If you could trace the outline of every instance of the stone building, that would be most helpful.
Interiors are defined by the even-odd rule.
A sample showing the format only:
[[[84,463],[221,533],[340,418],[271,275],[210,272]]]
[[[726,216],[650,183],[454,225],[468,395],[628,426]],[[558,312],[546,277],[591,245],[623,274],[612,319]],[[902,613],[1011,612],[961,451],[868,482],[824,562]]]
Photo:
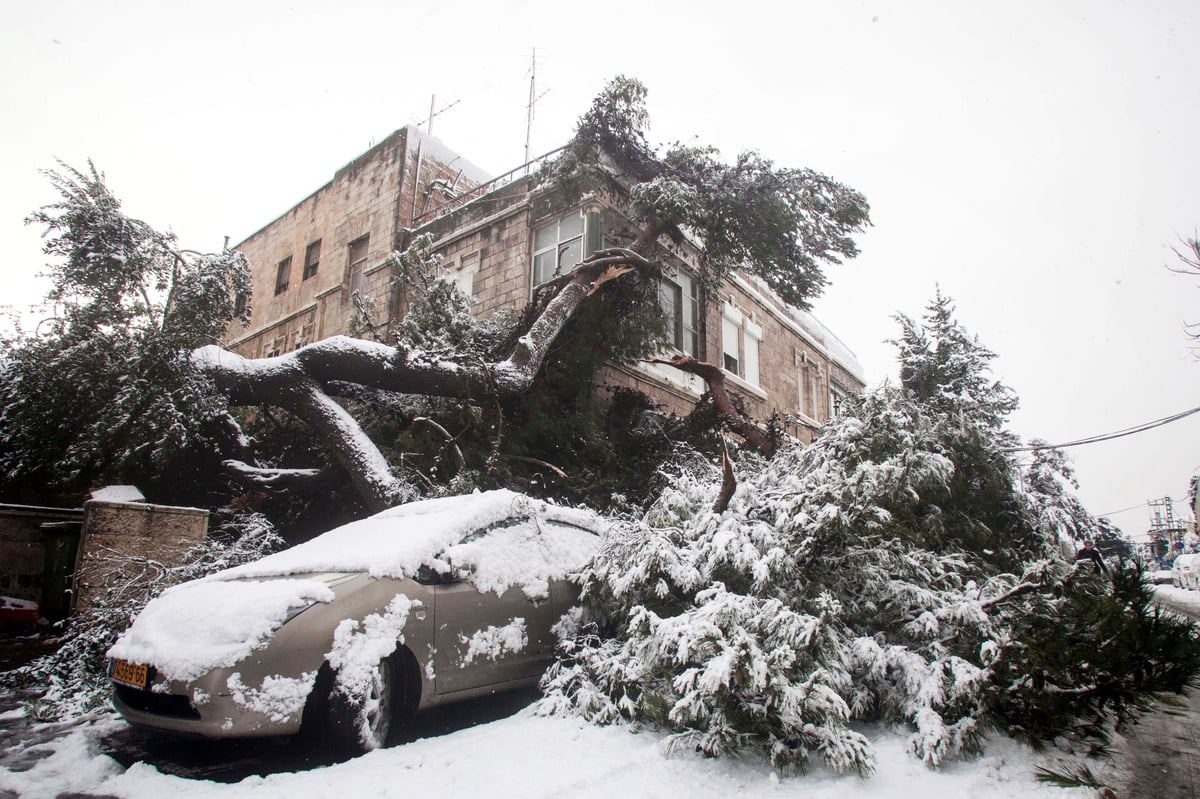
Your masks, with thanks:
[[[445,270],[474,301],[477,316],[484,318],[504,309],[521,309],[540,284],[568,270],[598,248],[619,243],[626,225],[626,194],[616,178],[588,188],[582,200],[568,201],[552,190],[532,184],[527,165],[492,180],[428,135],[408,126],[338,171],[333,181],[237,246],[253,264],[255,301],[249,329],[232,328],[226,345],[248,357],[274,356],[334,334],[362,334],[352,326],[356,296],[373,310],[372,321],[383,327],[404,314],[403,289],[393,284],[387,256],[419,235],[430,234]],[[787,432],[807,442],[844,397],[862,392],[865,380],[854,354],[812,315],[789,306],[752,278],[736,276],[722,286],[718,300],[705,302],[698,289],[699,249],[688,242],[674,243],[662,238],[666,267],[659,291],[663,312],[669,316],[673,350],[723,366],[729,386],[760,421],[776,412],[789,420]],[[666,366],[646,364],[607,367],[598,377],[599,385],[638,388],[669,412],[687,414],[705,389],[700,379]]]
[[[413,126],[400,129],[336,172],[332,180],[236,246],[252,263],[253,297],[250,325],[230,328],[225,345],[248,357],[275,356],[328,336],[348,333],[353,291],[366,296],[385,295],[389,276],[383,266],[387,255],[403,245],[403,236],[413,218],[489,178],[487,174]]]

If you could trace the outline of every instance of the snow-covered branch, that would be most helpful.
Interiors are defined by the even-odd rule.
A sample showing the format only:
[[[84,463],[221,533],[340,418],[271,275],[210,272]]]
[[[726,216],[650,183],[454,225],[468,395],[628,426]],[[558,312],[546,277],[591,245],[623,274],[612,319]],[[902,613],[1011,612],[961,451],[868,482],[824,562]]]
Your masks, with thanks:
[[[462,399],[494,395],[502,397],[516,396],[527,390],[540,369],[549,348],[569,319],[599,284],[614,277],[613,270],[623,266],[631,270],[650,267],[647,257],[633,249],[604,249],[578,265],[517,342],[509,356],[498,363],[464,362],[345,336],[327,338],[280,357],[250,359],[212,344],[193,351],[191,363],[237,405],[274,405],[286,409],[311,426],[349,475],[357,490],[371,508],[379,510],[414,496],[414,489],[392,473],[383,455],[345,408],[330,397],[328,386],[348,383],[391,392]],[[265,474],[248,466],[240,475],[261,484]]]

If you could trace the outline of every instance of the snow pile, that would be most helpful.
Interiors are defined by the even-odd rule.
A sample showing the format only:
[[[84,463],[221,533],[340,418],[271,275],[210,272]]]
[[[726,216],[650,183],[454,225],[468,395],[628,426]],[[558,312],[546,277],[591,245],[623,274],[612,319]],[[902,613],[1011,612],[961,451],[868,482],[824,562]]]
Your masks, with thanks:
[[[127,485],[110,485],[91,491],[90,499],[95,501],[117,503],[140,503],[145,502],[145,497],[137,486]]]
[[[448,547],[438,559],[428,563],[439,571],[446,571],[454,567],[467,569],[467,580],[482,592],[493,592],[499,596],[512,586],[520,587],[527,597],[536,601],[549,599],[549,581],[564,579],[584,566],[600,546],[600,538],[594,533],[569,524],[526,518],[489,534]],[[548,527],[554,534],[543,535]]]
[[[661,799],[779,799],[785,797],[800,799],[892,799],[899,796],[919,796],[923,799],[1092,799],[1093,789],[1063,789],[1039,783],[1031,774],[1039,761],[1029,749],[1001,739],[993,742],[986,757],[933,772],[906,756],[903,737],[875,729],[866,730],[877,759],[876,775],[870,781],[817,770],[801,778],[787,778],[761,762],[710,759],[687,751],[665,758],[663,737],[652,733],[632,734],[625,728],[600,728],[567,719],[544,719],[525,714],[439,737],[426,739],[315,770],[271,774],[231,784],[169,776],[141,762],[124,771],[109,757],[96,754],[94,738],[106,732],[106,725],[81,729],[48,745],[54,752],[25,772],[0,768],[0,793],[11,792],[26,799],[48,799],[68,793],[150,799],[171,796],[180,799],[318,799],[330,796],[367,796],[390,799],[440,795],[452,784],[456,794],[503,799],[610,799],[614,796],[652,796]]]
[[[511,623],[502,627],[490,626],[473,634],[469,639],[460,635],[460,641],[468,645],[461,665],[466,666],[478,659],[485,659],[493,661],[506,654],[520,652],[526,648],[528,640],[525,619],[516,617]]]
[[[226,682],[235,703],[252,712],[264,715],[275,721],[283,721],[302,711],[315,683],[317,672],[313,670],[294,679],[273,674],[265,677],[261,688],[255,689],[244,684],[239,673],[232,674]],[[197,705],[202,704],[206,697],[199,695],[192,697]],[[202,694],[197,688],[196,694]]]

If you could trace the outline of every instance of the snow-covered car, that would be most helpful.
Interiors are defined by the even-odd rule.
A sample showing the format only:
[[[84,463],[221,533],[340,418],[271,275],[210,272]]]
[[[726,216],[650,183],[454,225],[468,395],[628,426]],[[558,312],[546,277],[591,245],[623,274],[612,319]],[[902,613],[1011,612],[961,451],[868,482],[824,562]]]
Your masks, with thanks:
[[[394,717],[451,702],[534,684],[552,657],[555,639],[552,629],[577,601],[578,589],[570,580],[600,546],[606,522],[588,511],[557,506],[506,490],[413,502],[346,525],[261,560],[171,588],[152,600],[108,652],[115,706],[131,724],[214,738],[288,735],[315,727],[346,748],[369,749],[385,744]]]
[[[1177,556],[1172,567],[1172,583],[1178,587],[1194,590],[1200,588],[1200,554],[1185,553]]]

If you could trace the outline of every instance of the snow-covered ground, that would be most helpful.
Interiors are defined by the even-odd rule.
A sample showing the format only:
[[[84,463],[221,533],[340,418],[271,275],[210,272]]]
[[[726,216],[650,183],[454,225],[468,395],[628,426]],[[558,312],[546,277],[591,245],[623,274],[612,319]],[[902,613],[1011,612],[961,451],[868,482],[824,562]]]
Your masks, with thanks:
[[[1200,620],[1200,591],[1190,590],[1167,585],[1155,585],[1155,591],[1159,601],[1162,605],[1187,615],[1194,619]]]
[[[760,760],[706,759],[685,751],[667,751],[665,735],[653,731],[635,732],[626,727],[597,727],[572,719],[539,717],[527,709],[513,717],[371,753],[349,761],[311,770],[247,778],[232,784],[172,776],[142,762],[127,769],[100,752],[99,741],[125,723],[112,713],[38,746],[39,758],[8,758],[14,769],[0,765],[0,797],[11,794],[28,799],[51,798],[67,793],[136,799],[234,797],[305,799],[335,795],[389,797],[433,796],[447,792],[486,799],[558,797],[610,799],[614,796],[701,799],[721,797],[804,797],[808,799],[890,799],[894,797],[997,799],[1080,799],[1098,795],[1092,788],[1061,789],[1037,781],[1034,770],[1041,765],[1055,769],[1078,762],[1052,751],[1037,753],[1007,738],[993,737],[984,756],[932,770],[905,752],[907,732],[864,728],[877,757],[877,772],[869,778],[836,774],[819,768],[805,775],[782,776]],[[1200,592],[1159,585],[1155,589],[1163,605],[1200,619]],[[1088,764],[1107,779],[1121,776],[1119,763]],[[12,721],[14,711],[0,719]]]
[[[50,742],[51,753],[25,772],[0,768],[0,796],[8,790],[25,799],[53,798],[66,791],[136,799],[234,797],[304,799],[333,796],[411,797],[453,794],[498,799],[650,797],[700,799],[723,797],[804,797],[808,799],[865,799],[907,797],[926,799],[1034,799],[1038,797],[1073,799],[1096,796],[1092,789],[1062,789],[1036,782],[1033,772],[1036,765],[1056,763],[1053,755],[1037,754],[1007,739],[992,740],[985,757],[931,770],[904,752],[904,735],[868,729],[878,758],[878,773],[867,779],[818,770],[802,776],[782,777],[762,762],[704,759],[685,752],[666,753],[660,733],[635,733],[623,727],[598,728],[575,720],[538,717],[527,710],[513,717],[442,736],[374,752],[343,763],[304,772],[274,774],[229,784],[169,776],[142,762],[126,769],[97,751],[96,740],[123,722],[111,716]]]

